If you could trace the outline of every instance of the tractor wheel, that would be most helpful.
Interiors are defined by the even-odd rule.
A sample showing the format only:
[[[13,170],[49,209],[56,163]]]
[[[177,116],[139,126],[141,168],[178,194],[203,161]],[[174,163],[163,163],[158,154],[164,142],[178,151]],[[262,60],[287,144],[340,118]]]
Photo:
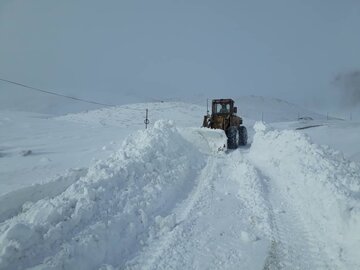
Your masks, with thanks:
[[[227,141],[228,149],[236,149],[238,147],[239,137],[239,132],[237,127],[233,126],[232,126],[228,128],[226,132],[227,137]]]
[[[241,126],[238,128],[239,136],[238,145],[241,146],[245,146],[247,143],[248,136],[247,134],[247,130],[245,126]]]

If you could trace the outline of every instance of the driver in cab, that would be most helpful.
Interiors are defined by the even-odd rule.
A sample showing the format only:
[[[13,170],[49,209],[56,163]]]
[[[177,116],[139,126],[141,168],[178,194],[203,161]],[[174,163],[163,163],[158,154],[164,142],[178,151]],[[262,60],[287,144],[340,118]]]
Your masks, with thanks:
[[[229,111],[226,105],[227,104],[222,104],[222,106],[219,112],[220,113],[228,113]]]

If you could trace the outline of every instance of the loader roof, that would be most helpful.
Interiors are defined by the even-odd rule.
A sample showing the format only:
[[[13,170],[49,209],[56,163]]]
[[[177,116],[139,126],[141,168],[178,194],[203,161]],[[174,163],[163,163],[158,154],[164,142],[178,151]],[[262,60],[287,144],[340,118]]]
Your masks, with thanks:
[[[232,99],[214,99],[213,98],[212,103],[234,103],[234,100]]]

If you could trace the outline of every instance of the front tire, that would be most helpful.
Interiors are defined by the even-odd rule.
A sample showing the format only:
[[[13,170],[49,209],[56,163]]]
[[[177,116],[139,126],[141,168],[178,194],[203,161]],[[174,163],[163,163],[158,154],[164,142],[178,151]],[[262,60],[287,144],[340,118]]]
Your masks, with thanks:
[[[240,138],[239,137],[239,131],[237,127],[233,126],[232,126],[228,128],[226,132],[227,137],[227,141],[228,149],[237,149]]]

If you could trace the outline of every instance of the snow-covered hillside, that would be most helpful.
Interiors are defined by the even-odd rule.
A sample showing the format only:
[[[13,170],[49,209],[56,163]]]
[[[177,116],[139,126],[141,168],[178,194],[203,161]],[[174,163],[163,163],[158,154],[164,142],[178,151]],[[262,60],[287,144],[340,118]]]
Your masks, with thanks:
[[[328,120],[323,116],[303,110],[286,102],[249,97],[236,102],[250,132],[250,145],[234,151],[219,151],[227,140],[223,132],[200,128],[205,107],[181,102],[139,103],[56,117],[32,113],[1,111],[0,116],[1,136],[0,157],[0,269],[270,269],[359,269],[360,263],[357,252],[360,248],[360,162],[359,124],[347,121]],[[149,108],[150,128],[144,131],[145,108]],[[269,117],[266,124],[260,123],[262,111]],[[296,120],[299,115],[305,119]]]
[[[245,117],[250,119],[261,120],[261,119],[267,123],[276,122],[292,121],[302,117],[310,117],[314,119],[319,119],[323,120],[327,118],[322,115],[311,111],[310,111],[295,104],[290,103],[280,99],[272,98],[267,98],[259,96],[245,96],[241,97],[235,98],[235,101],[238,107],[240,113]]]

